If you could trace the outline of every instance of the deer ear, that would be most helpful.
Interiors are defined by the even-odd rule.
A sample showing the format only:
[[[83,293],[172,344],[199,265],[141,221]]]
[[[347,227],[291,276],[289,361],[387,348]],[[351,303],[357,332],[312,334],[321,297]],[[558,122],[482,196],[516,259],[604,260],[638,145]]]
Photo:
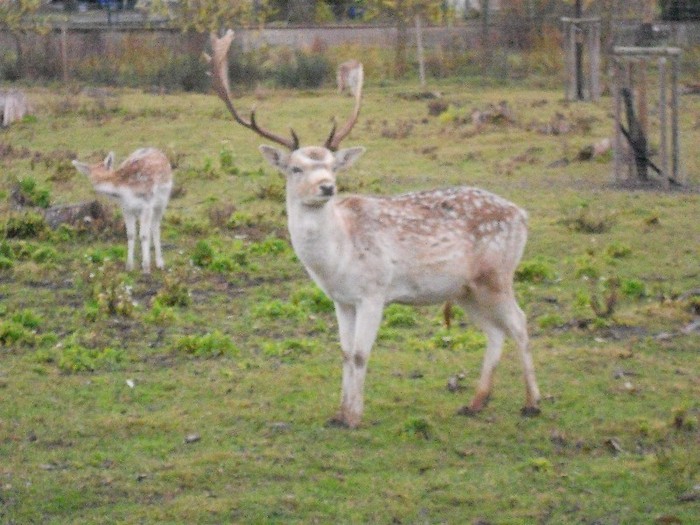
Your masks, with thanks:
[[[355,161],[366,151],[364,147],[354,147],[337,151],[334,155],[335,159],[335,167],[336,171],[341,171],[347,169],[354,164]]]
[[[265,159],[274,167],[284,172],[288,165],[289,154],[282,150],[271,146],[260,145],[259,150]]]
[[[77,170],[82,174],[88,176],[90,175],[91,171],[90,165],[80,162],[76,160],[73,160],[72,163]]]
[[[114,152],[110,152],[104,160],[104,167],[109,170],[111,170],[114,163],[114,160],[115,156]]]

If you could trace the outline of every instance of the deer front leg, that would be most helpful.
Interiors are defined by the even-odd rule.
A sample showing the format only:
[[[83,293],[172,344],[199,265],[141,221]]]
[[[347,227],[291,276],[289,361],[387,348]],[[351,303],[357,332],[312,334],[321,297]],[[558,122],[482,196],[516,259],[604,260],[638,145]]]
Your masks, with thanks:
[[[147,209],[142,210],[140,218],[140,230],[139,235],[141,244],[142,258],[142,267],[143,273],[150,274],[150,253],[151,231],[153,213],[151,209],[145,208]]]
[[[341,406],[338,414],[331,423],[353,428],[357,427],[360,423],[363,411],[363,392],[368,360],[381,322],[383,309],[383,300],[366,300],[358,305],[336,305],[336,309],[343,352],[343,372]]]
[[[123,210],[124,217],[127,235],[127,257],[126,270],[129,271],[133,270],[134,266],[134,253],[136,233],[136,216],[126,210]]]

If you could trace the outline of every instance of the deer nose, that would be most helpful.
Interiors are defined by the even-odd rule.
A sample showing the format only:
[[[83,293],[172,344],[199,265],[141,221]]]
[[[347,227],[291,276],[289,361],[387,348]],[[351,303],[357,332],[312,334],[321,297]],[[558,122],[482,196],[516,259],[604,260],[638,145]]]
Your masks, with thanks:
[[[335,186],[332,184],[323,184],[319,186],[320,191],[323,196],[333,196],[335,192]]]

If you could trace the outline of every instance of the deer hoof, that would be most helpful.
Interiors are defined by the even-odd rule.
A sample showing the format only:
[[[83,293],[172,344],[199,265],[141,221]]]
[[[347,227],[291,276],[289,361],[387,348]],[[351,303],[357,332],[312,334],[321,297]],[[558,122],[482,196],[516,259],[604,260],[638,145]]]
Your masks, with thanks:
[[[457,410],[457,414],[460,415],[470,417],[476,417],[481,411],[481,409],[477,409],[472,407],[473,406],[466,405]]]
[[[539,407],[535,406],[526,406],[521,409],[521,415],[524,417],[535,417],[540,415],[541,414],[541,410]]]
[[[331,428],[354,429],[359,425],[359,421],[355,422],[348,421],[344,416],[338,414],[328,419],[325,425],[327,428]]]

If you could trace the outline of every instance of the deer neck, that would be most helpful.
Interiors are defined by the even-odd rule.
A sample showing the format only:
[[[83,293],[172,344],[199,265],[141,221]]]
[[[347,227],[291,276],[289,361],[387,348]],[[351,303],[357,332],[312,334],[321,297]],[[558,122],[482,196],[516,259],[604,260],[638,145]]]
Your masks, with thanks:
[[[324,280],[324,276],[331,276],[339,264],[345,233],[337,213],[335,204],[336,198],[333,198],[321,206],[308,206],[298,202],[287,200],[288,227],[295,252],[306,268],[310,271],[317,282]]]

